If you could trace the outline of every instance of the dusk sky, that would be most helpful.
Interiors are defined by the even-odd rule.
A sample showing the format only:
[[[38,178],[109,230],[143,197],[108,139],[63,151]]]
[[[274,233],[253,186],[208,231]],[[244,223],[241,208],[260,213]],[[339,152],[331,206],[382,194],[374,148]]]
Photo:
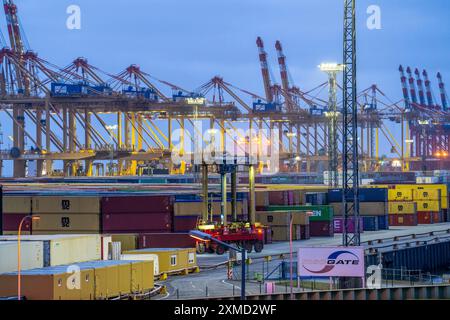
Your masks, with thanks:
[[[325,81],[327,77],[318,70],[317,65],[324,61],[342,61],[342,35],[343,1],[339,0],[97,0],[16,0],[21,20],[31,47],[40,57],[60,66],[66,66],[75,58],[81,56],[88,58],[91,64],[111,73],[117,73],[132,63],[140,65],[141,69],[157,77],[193,90],[216,75],[238,86],[262,95],[263,89],[255,41],[257,36],[263,37],[269,56],[272,72],[279,83],[279,73],[274,45],[277,39],[283,44],[290,72],[297,85],[306,91]],[[375,83],[394,101],[402,99],[398,68],[399,64],[427,69],[432,76],[434,95],[439,98],[435,75],[440,70],[445,80],[450,81],[449,49],[450,45],[450,0],[359,0],[358,5],[358,84],[360,91]],[[81,30],[70,30],[66,29],[67,7],[72,4],[80,5],[81,11]],[[381,9],[382,30],[370,30],[366,27],[367,9],[371,5],[378,5]],[[2,115],[2,124],[7,138],[10,120]],[[6,37],[6,22],[2,13],[1,28]]]

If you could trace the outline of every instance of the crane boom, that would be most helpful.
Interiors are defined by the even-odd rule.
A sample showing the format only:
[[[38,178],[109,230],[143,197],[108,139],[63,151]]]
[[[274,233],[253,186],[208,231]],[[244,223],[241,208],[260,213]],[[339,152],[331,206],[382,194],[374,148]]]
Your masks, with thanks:
[[[263,79],[266,98],[267,102],[271,103],[272,101],[273,103],[273,96],[271,83],[269,70],[267,58],[267,54],[264,48],[264,44],[262,38],[258,37],[256,42],[258,47],[259,53],[259,59],[260,59],[262,75]]]
[[[419,70],[416,67],[414,74],[415,72],[419,96],[419,100],[421,105],[424,106],[426,105],[424,90],[423,82],[421,78]]]
[[[445,87],[441,73],[439,72],[437,75],[437,76],[439,83],[440,94],[442,103],[442,107],[444,111],[447,111],[448,109],[448,105],[447,96],[446,92]]]
[[[401,64],[399,68],[401,79],[402,88],[403,92],[403,96],[405,103],[405,108],[408,109],[410,108],[410,98],[408,90],[407,79],[404,69],[402,65]]]
[[[429,79],[428,74],[426,70],[423,70],[423,74],[422,72],[424,78],[426,91],[427,102],[429,107],[434,107],[433,95],[432,94],[431,87],[431,83]]]

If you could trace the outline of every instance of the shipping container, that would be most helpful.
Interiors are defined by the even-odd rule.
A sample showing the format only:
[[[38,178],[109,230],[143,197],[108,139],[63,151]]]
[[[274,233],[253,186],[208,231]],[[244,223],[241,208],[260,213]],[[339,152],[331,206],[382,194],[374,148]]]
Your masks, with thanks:
[[[413,193],[413,189],[388,189],[388,201],[413,201],[414,198]]]
[[[388,230],[389,228],[389,217],[387,214],[383,216],[377,216],[378,220],[378,226],[380,230]]]
[[[334,235],[333,221],[310,221],[309,229],[310,231],[310,236],[313,237],[333,237]]]
[[[124,252],[124,255],[133,254],[131,255],[142,254],[146,255],[151,254],[157,255],[158,257],[159,270],[160,274],[165,274],[177,272],[181,272],[197,267],[196,248],[149,248],[145,249],[135,250]]]
[[[159,276],[161,273],[159,269],[159,260],[158,255],[154,254],[122,254],[121,256],[121,260],[130,261],[151,261],[152,263],[152,271],[154,276]]]
[[[360,205],[360,215],[363,216],[384,216],[388,214],[387,202],[361,202]],[[330,204],[333,208],[334,214],[336,216],[342,216],[343,214],[343,204],[341,203],[332,203]]]
[[[290,225],[291,221],[291,216],[293,224],[298,225],[309,225],[309,213],[306,211],[270,211],[268,212],[257,212],[256,215],[257,222],[259,222],[264,225],[277,226],[286,226]]]
[[[52,196],[45,197],[41,197],[32,197],[32,211],[35,214],[68,213],[73,213],[77,214],[82,213],[89,213],[100,214],[100,197],[74,197]]]
[[[39,213],[40,219],[33,222],[32,226],[33,234],[42,234],[49,233],[56,234],[69,233],[73,234],[94,233],[100,233],[101,229],[100,213],[93,214],[81,213],[59,213],[45,214]]]
[[[285,226],[271,226],[272,234],[272,241],[290,241],[290,236],[291,230],[289,225]],[[307,226],[293,225],[292,228],[292,240],[295,241],[302,240],[302,233],[307,236]],[[305,230],[302,232],[303,227]]]
[[[389,215],[398,214],[403,215],[407,214],[416,215],[417,213],[417,204],[414,202],[389,202],[388,205],[388,213]]]
[[[77,263],[94,260],[101,260],[101,235],[31,235],[31,236],[22,236],[22,243],[30,241],[35,242],[40,242],[43,244],[44,260],[44,267],[54,266]],[[0,241],[15,242],[17,241],[17,236],[1,236]]]
[[[418,224],[432,224],[434,223],[433,218],[434,220],[433,212],[419,212],[417,213],[418,219]]]
[[[413,184],[407,185],[397,184],[399,185],[395,185],[395,189],[406,189],[421,190],[425,190],[428,192],[433,192],[430,190],[440,190],[441,196],[441,205],[442,209],[447,209],[448,207],[448,188],[446,184]]]
[[[105,233],[140,233],[163,232],[171,232],[172,228],[172,216],[170,212],[154,213],[134,213],[128,212],[126,213],[104,213],[102,217],[102,231]]]
[[[202,216],[203,204],[202,202],[178,202],[174,204],[174,217],[181,216]],[[237,214],[240,215],[246,214],[248,211],[248,204],[247,200],[243,201],[237,201]],[[216,201],[209,204],[210,213],[217,214],[221,213],[221,201]],[[232,214],[232,209],[231,202],[227,202],[227,214],[230,215]]]
[[[272,230],[270,226],[265,226],[264,229],[264,244],[271,244],[273,240],[272,239]]]
[[[111,234],[112,241],[115,242],[120,242],[121,244],[121,248],[122,252],[127,251],[134,250],[138,249],[138,239],[139,235],[137,234]]]
[[[425,212],[428,211],[437,212],[441,211],[441,205],[440,201],[434,200],[428,200],[426,201],[416,201],[417,205],[417,211]]]
[[[309,221],[332,221],[334,214],[332,206],[310,206],[304,205],[306,206],[270,206],[267,211],[285,211],[290,210],[303,211],[307,211],[309,216]]]
[[[255,193],[255,198],[256,206],[269,206],[269,196],[267,191],[258,191],[256,192]]]
[[[42,242],[34,241],[25,241],[21,243],[21,269],[25,270],[30,269],[40,268],[44,266],[44,247]],[[0,274],[4,273],[13,272],[17,271],[18,261],[18,245],[16,241],[0,241]]]
[[[379,230],[378,221],[378,217],[374,216],[364,216],[363,218],[362,216],[363,224],[363,230],[366,231],[377,231]]]
[[[31,197],[15,196],[4,196],[3,199],[3,213],[6,214],[20,214],[27,215],[31,214],[32,210],[31,205]]]
[[[153,289],[154,285],[153,274],[153,265],[151,261],[147,262],[125,261],[92,261],[73,265],[69,265],[26,270],[22,272],[22,294],[29,300],[83,300],[104,299],[137,292],[147,291]],[[17,273],[7,273],[0,276],[0,296],[13,296],[17,294]],[[79,278],[72,272],[79,271]]]
[[[343,233],[344,229],[344,218],[340,217],[335,217],[334,220],[333,224],[334,232],[337,233]],[[353,217],[349,217],[349,228],[348,232],[355,232],[355,221]],[[359,230],[361,233],[365,231],[364,230],[363,224],[364,226],[363,218],[359,218]]]
[[[360,202],[386,202],[388,198],[388,189],[384,188],[378,188],[372,187],[374,188],[361,188],[359,191],[359,196]],[[338,202],[342,202],[342,189],[331,189],[328,193],[328,199],[329,203]],[[349,196],[353,197],[352,191]]]
[[[21,214],[12,213],[8,214],[4,214],[3,217],[3,230],[6,231],[13,231],[17,232],[20,224],[21,220],[27,216],[29,214]],[[32,222],[28,219],[27,218],[22,225],[22,232],[24,231],[29,233],[31,230]]]
[[[151,234],[140,234],[138,237],[138,249],[153,248],[196,248],[196,241],[187,233],[153,233]]]
[[[392,226],[417,226],[418,224],[418,219],[417,214],[396,214],[392,215],[389,215],[389,225]]]
[[[135,214],[142,213],[146,214],[151,213],[155,213],[159,214],[164,213],[171,213],[173,210],[173,206],[174,196],[119,196],[115,197],[106,197],[102,198],[101,202],[102,214],[118,214],[131,213]]]
[[[196,229],[199,221],[199,217],[197,216],[176,216],[178,217],[174,217],[173,228],[173,232],[178,233],[184,233]],[[220,214],[218,214],[213,217],[213,221],[218,224],[221,224],[221,218]],[[248,221],[248,217],[246,216],[238,216],[238,220],[241,221]],[[229,222],[232,221],[232,216],[230,215],[229,214],[227,218]]]
[[[413,191],[414,195],[413,196],[415,201],[421,201],[436,200],[441,201],[441,190],[439,189],[414,189]]]

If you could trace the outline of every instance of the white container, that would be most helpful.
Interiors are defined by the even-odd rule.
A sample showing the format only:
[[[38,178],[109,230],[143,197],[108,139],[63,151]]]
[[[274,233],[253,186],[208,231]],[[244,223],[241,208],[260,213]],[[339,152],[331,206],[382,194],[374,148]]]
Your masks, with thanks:
[[[101,235],[26,235],[21,237],[22,242],[31,241],[35,241],[42,242],[44,253],[44,267],[63,265],[96,260],[101,260]],[[17,241],[17,236],[0,236],[0,241]]]
[[[24,270],[40,268],[44,267],[44,254],[43,243],[38,241],[26,241],[21,243],[21,269]],[[0,274],[18,271],[18,246],[17,241],[0,241]]]
[[[159,262],[158,255],[154,254],[122,254],[120,260],[133,261],[153,261],[154,263],[154,275],[157,276],[160,274],[159,269]]]

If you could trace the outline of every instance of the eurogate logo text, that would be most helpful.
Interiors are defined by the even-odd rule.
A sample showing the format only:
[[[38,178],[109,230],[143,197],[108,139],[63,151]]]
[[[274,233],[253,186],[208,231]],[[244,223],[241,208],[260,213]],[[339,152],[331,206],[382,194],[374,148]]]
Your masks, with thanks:
[[[364,249],[361,247],[348,248],[334,247],[305,247],[299,248],[298,255],[299,276],[321,276],[332,277],[336,276],[347,277],[363,277],[365,273],[364,266]]]
[[[315,271],[310,269],[303,265],[303,269],[304,268],[310,272],[317,274],[321,274],[330,272],[332,270],[337,266],[342,265],[358,265],[360,262],[358,256],[348,251],[336,251],[329,255],[326,261],[326,265],[320,270]],[[354,258],[341,258],[342,256],[347,254],[353,257]]]

